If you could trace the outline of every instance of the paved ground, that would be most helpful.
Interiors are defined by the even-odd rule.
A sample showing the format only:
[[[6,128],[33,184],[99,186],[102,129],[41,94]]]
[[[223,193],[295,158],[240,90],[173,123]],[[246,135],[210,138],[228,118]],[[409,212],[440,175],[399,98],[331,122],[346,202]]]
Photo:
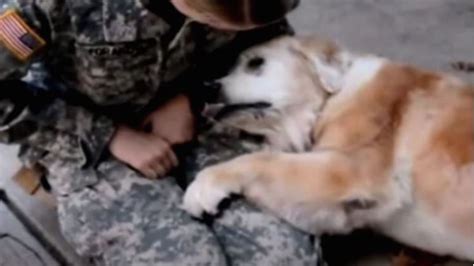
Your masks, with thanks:
[[[16,159],[17,147],[10,147],[0,144],[0,266],[5,265],[13,266],[56,265],[66,265],[85,266],[89,265],[88,263],[77,256],[72,249],[63,238],[60,232],[56,216],[56,211],[50,202],[46,200],[45,194],[37,193],[34,197],[29,195],[22,189],[16,185],[11,178],[17,173],[21,166],[19,161]],[[6,195],[2,193],[5,191]]]
[[[335,40],[343,46],[360,51],[375,53],[399,60],[438,70],[453,71],[451,64],[458,61],[469,63],[474,63],[474,0],[302,0],[302,5],[296,12],[291,15],[291,19],[299,33],[315,33]],[[45,207],[43,209],[29,199],[23,204],[24,210],[29,211],[37,218],[49,238],[61,243],[57,238],[56,224],[50,214],[54,211]],[[19,166],[18,162],[13,158],[16,150],[0,145],[0,189],[6,179],[12,176]],[[474,74],[464,74],[460,72],[455,72],[474,82]],[[0,215],[0,227],[7,223]],[[14,195],[21,195],[20,191],[14,191]]]
[[[297,29],[304,33],[314,32],[338,41],[342,46],[360,51],[375,53],[399,60],[438,70],[451,70],[451,62],[461,61],[474,63],[474,0],[302,0],[302,6],[291,17]],[[474,74],[464,76],[474,82]]]
[[[0,201],[0,215],[1,219],[0,236],[0,265],[10,266],[18,266],[22,265],[29,266],[56,266],[60,265],[48,252],[24,227],[4,203]]]
[[[20,163],[16,158],[15,156],[17,152],[17,148],[15,147],[11,147],[0,144],[0,188],[4,186],[5,182],[17,172],[20,168]]]

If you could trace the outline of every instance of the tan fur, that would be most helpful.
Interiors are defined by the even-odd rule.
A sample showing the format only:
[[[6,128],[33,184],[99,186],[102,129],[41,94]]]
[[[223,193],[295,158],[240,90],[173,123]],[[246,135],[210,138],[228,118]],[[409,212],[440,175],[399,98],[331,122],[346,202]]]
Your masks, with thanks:
[[[185,196],[185,208],[193,212],[199,201],[205,211],[211,211],[219,201],[230,193],[240,193],[256,204],[269,210],[298,227],[313,233],[344,233],[359,227],[372,227],[404,243],[441,255],[450,255],[474,261],[474,89],[450,76],[430,72],[384,60],[381,68],[369,80],[349,89],[355,83],[345,84],[341,91],[329,97],[313,129],[312,137],[314,144],[310,152],[297,154],[268,152],[246,155],[225,163],[204,170],[190,188]],[[339,50],[314,39],[302,39],[299,49],[308,58],[317,58],[328,64],[345,64],[337,61]],[[200,193],[203,198],[197,200],[192,196]]]

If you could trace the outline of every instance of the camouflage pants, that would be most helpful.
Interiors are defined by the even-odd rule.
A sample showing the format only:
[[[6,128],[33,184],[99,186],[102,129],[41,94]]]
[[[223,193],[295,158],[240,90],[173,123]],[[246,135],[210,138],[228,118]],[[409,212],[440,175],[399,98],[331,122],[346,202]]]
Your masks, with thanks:
[[[191,218],[179,208],[183,191],[172,178],[155,181],[143,179],[123,164],[110,160],[99,166],[99,182],[92,186],[87,186],[79,190],[58,197],[60,221],[64,235],[81,254],[95,258],[103,265],[119,266],[124,265],[253,265],[318,265],[318,245],[313,243],[309,236],[292,228],[274,217],[265,214],[245,204],[243,200],[237,201],[209,226]]]

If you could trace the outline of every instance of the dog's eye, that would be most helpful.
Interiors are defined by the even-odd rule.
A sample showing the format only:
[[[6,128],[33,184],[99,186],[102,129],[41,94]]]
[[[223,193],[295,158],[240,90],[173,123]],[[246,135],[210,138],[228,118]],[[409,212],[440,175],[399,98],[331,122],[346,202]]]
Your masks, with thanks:
[[[250,70],[255,70],[261,67],[265,62],[265,60],[261,57],[255,57],[251,59],[250,59],[247,64],[247,68]]]

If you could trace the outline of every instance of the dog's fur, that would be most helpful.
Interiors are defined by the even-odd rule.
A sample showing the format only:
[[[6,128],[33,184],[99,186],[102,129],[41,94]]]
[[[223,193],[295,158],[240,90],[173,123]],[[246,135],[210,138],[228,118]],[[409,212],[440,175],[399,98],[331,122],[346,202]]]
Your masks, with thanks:
[[[231,194],[242,194],[249,200],[302,229],[315,234],[330,233],[347,233],[356,228],[370,227],[403,243],[440,255],[451,255],[461,259],[474,260],[474,91],[470,86],[451,76],[429,72],[371,55],[358,54],[343,50],[331,43],[311,37],[292,38],[286,37],[246,51],[231,74],[221,80],[226,104],[266,102],[272,105],[267,109],[242,111],[226,121],[249,132],[266,135],[270,150],[242,156],[202,171],[188,189],[184,198],[184,208],[197,217],[206,212],[214,214],[220,201]]]

